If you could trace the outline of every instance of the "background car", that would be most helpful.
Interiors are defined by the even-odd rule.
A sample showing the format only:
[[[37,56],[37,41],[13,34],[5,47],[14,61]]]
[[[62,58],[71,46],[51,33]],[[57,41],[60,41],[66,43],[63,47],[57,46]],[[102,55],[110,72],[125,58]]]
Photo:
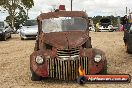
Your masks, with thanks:
[[[21,40],[34,38],[35,40],[37,35],[38,29],[38,28],[36,20],[27,20],[23,25],[20,30],[20,34]]]
[[[11,27],[10,27],[7,25],[6,24],[4,21],[0,21],[0,40],[5,41],[8,39],[6,38],[11,38],[11,31],[12,33]]]
[[[100,32],[110,32],[114,31],[113,28],[112,23],[111,25],[111,20],[107,18],[102,18],[100,21],[99,33]]]

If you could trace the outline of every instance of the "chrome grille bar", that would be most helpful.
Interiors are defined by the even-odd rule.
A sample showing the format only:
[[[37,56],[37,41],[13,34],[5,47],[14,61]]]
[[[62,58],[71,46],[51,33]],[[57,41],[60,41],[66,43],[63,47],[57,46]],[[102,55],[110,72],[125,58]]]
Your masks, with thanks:
[[[78,72],[79,68],[80,64],[81,65],[85,71],[86,74],[88,74],[88,57],[80,57],[79,59],[75,60],[65,61],[67,60],[63,61],[56,58],[53,59],[49,58],[51,59],[47,59],[48,65],[48,69],[49,71],[48,70],[49,77],[62,80],[73,80],[77,79],[77,78],[79,75],[79,70]]]
[[[79,49],[69,49],[67,50],[57,50],[57,55],[60,56],[70,56],[79,55],[80,51],[79,53]]]

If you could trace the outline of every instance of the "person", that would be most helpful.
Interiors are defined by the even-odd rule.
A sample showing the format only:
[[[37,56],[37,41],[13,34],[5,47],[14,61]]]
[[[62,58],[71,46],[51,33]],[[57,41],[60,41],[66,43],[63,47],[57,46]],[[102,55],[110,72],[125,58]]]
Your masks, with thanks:
[[[126,28],[127,30],[128,20],[127,15],[125,15],[122,20],[123,30],[123,32]]]
[[[96,32],[100,31],[99,30],[99,23],[96,23]]]

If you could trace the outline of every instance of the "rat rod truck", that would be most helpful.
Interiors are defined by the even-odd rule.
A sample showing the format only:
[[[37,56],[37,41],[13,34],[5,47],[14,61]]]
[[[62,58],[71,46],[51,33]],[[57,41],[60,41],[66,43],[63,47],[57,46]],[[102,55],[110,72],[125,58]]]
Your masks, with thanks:
[[[86,13],[82,11],[59,11],[57,12],[53,12],[43,13],[39,15],[37,19],[38,23],[38,32],[34,51],[30,56],[30,64],[31,74],[32,72],[31,80],[35,81],[39,81],[43,78],[52,78],[62,80],[76,80],[80,75],[89,74],[105,74],[107,70],[107,63],[106,58],[104,52],[98,49],[96,49],[92,48],[91,42],[91,38],[89,35],[89,28],[88,17]]]

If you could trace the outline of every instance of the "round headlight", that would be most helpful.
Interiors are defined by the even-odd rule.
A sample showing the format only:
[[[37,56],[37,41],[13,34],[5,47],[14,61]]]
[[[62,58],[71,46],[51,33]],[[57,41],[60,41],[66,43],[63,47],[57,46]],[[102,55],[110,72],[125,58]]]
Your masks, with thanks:
[[[41,56],[37,56],[36,58],[36,62],[39,64],[41,64],[45,61],[44,60]]]
[[[96,55],[94,58],[95,63],[96,62],[100,62],[102,57],[100,56],[102,55]]]

